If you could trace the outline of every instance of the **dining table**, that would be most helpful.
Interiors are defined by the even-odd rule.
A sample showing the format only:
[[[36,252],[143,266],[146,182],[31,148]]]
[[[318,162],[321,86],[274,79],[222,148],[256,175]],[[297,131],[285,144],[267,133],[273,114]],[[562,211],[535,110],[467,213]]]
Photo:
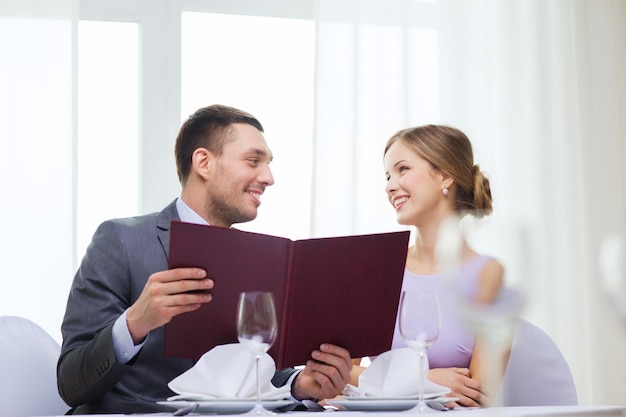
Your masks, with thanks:
[[[590,406],[581,405],[577,406],[529,406],[519,407],[513,406],[507,407],[466,408],[460,407],[446,411],[427,410],[424,414],[445,413],[450,417],[568,417],[626,417],[626,406],[618,405],[594,405]],[[332,413],[336,417],[399,417],[403,414],[407,417],[419,414],[412,410],[396,411],[355,411],[325,410],[321,412]],[[284,413],[280,413],[276,415],[292,415],[292,417],[314,417],[319,413],[316,411],[291,411]],[[148,414],[133,414],[133,416],[164,416],[173,414],[160,412]],[[104,415],[91,415],[91,417],[118,417],[129,416],[122,414],[108,414]],[[207,415],[220,415],[213,413],[191,413],[190,416]],[[222,414],[230,416],[243,415],[245,414]],[[33,417],[64,417],[56,416],[30,416]]]

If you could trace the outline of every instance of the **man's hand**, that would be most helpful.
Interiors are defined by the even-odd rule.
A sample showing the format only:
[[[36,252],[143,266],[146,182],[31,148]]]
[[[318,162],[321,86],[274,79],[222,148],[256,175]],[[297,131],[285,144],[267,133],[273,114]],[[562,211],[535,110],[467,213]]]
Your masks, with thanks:
[[[209,303],[212,298],[210,291],[214,284],[212,280],[207,278],[204,270],[196,268],[178,268],[154,273],[148,279],[141,294],[134,304],[127,311],[127,325],[134,343],[137,344],[144,340],[150,331],[167,323],[176,315],[198,309],[202,303]]]
[[[487,399],[482,392],[482,387],[480,382],[471,378],[469,369],[465,368],[437,368],[429,370],[428,379],[440,385],[450,388],[451,392],[447,396],[459,398],[456,402],[462,406],[471,407],[475,407],[480,406],[486,403]]]
[[[340,394],[344,388],[350,381],[350,372],[352,367],[352,363],[349,352],[345,349],[331,344],[322,344],[319,350],[312,351],[312,360],[308,361],[304,369],[297,376],[292,389],[292,393],[293,397],[300,400],[310,398],[321,399],[332,398]]]

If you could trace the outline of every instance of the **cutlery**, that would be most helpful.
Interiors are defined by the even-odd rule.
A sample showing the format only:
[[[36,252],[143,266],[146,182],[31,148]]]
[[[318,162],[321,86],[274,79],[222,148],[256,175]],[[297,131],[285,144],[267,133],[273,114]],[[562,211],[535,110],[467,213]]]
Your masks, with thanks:
[[[185,407],[179,409],[175,411],[172,415],[175,416],[185,416],[191,413],[197,409],[199,405],[198,403],[193,403]]]
[[[434,400],[433,400],[428,401],[427,399],[426,404],[429,408],[430,408],[434,410],[441,411],[447,411],[450,409],[448,408],[438,401]]]
[[[280,413],[285,413],[294,410],[299,405],[297,402],[293,402],[289,404],[275,409],[274,410],[275,412]]]
[[[302,399],[302,404],[310,411],[325,411],[325,408],[320,405],[316,402],[311,400],[305,399],[303,401]]]

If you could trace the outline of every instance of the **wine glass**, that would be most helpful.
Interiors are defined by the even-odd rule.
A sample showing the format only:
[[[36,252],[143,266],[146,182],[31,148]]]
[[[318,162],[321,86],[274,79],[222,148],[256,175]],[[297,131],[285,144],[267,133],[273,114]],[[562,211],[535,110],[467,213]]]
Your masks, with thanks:
[[[262,404],[260,396],[259,365],[261,355],[267,352],[274,342],[276,338],[277,330],[277,323],[273,295],[269,292],[253,291],[240,293],[237,314],[237,333],[239,342],[251,351],[255,356],[256,378],[256,403],[253,409],[245,414],[262,415],[274,415],[274,413],[264,408]]]
[[[446,291],[452,295],[457,312],[471,331],[483,341],[483,348],[490,360],[481,362],[481,369],[483,376],[483,391],[488,397],[483,406],[497,406],[502,404],[501,380],[506,368],[514,334],[516,321],[525,304],[525,294],[518,286],[534,275],[530,271],[531,264],[527,241],[527,232],[523,225],[513,221],[491,223],[461,222],[459,216],[450,216],[440,226],[435,251],[439,269],[443,273]],[[477,299],[473,288],[467,286],[468,280],[462,266],[462,249],[467,239],[473,247],[494,246],[486,251],[495,254],[497,259],[504,266],[506,283],[500,290],[496,298],[488,303]]]
[[[441,326],[438,297],[434,291],[428,290],[412,291],[406,290],[402,292],[400,302],[400,318],[399,327],[400,333],[405,342],[409,347],[418,352],[419,358],[418,403],[412,410],[422,413],[427,411],[427,407],[424,396],[424,388],[427,370],[427,363],[426,350],[438,339]]]

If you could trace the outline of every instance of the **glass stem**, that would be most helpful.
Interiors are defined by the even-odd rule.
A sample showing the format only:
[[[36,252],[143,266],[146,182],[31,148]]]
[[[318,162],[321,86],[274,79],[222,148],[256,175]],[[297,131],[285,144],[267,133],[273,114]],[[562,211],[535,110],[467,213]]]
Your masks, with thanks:
[[[425,407],[424,389],[426,373],[424,369],[426,362],[425,360],[426,352],[424,348],[419,349],[419,376],[418,397],[419,407],[422,411]]]
[[[260,355],[256,354],[255,358],[256,370],[256,397],[257,401],[256,402],[258,407],[262,406],[261,405],[260,394],[260,382],[259,373]]]

